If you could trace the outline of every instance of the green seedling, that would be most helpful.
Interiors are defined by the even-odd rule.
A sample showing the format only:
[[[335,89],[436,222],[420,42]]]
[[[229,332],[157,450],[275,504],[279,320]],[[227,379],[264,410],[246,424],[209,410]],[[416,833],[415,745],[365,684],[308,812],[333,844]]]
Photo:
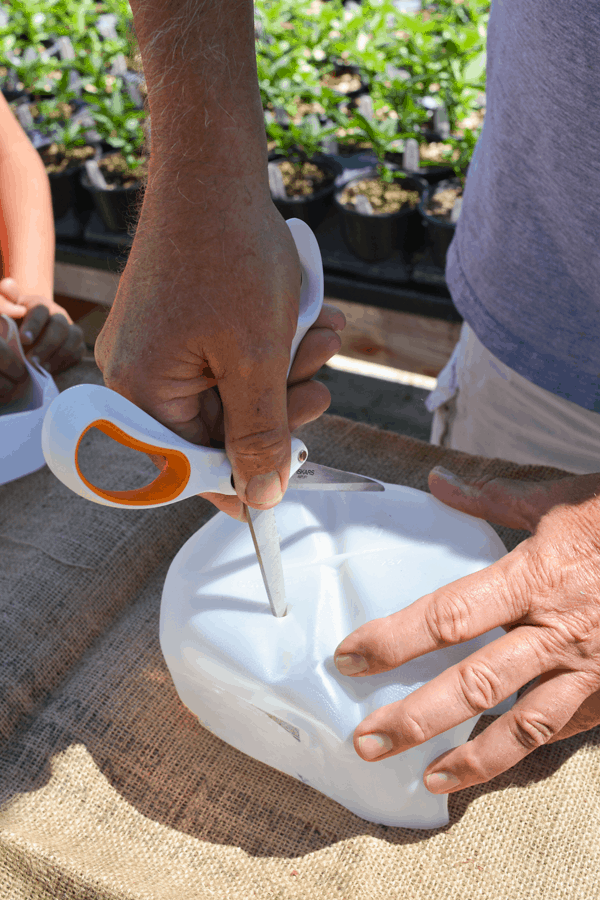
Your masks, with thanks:
[[[409,137],[414,137],[412,133],[405,132],[399,133],[398,128],[398,121],[392,118],[376,119],[378,118],[369,119],[356,110],[349,120],[351,128],[355,129],[355,135],[369,142],[377,159],[376,167],[380,179],[385,182],[392,182],[397,175],[394,169],[388,163],[386,158],[388,154],[398,152],[399,142]]]
[[[444,157],[443,162],[453,169],[454,175],[458,180],[464,189],[466,178],[466,169],[472,157],[481,129],[475,130],[469,128],[465,128],[463,134],[459,136],[451,136],[443,143],[449,145]],[[425,162],[424,165],[438,165],[441,163],[433,163]]]
[[[58,103],[54,99],[38,101],[35,105],[37,113],[35,127],[41,133],[59,145],[61,152],[66,153],[74,149],[90,144],[90,134],[91,116],[74,114],[71,104],[65,101]]]
[[[139,109],[133,104],[124,88],[122,79],[117,77],[113,91],[110,95],[103,95],[90,105],[90,114],[101,137],[109,146],[120,151],[126,162],[129,169],[133,172],[144,162],[145,136],[143,125],[146,117],[145,111]]]
[[[274,121],[266,124],[267,135],[270,140],[275,142],[275,148],[283,155],[291,159],[295,158],[302,162],[310,161],[323,151],[323,144],[327,138],[335,134],[336,124],[322,125],[316,115],[309,115],[304,117],[298,125],[291,120],[286,128]]]
[[[459,137],[459,124],[481,102],[485,91],[485,42],[491,0],[423,0],[423,11],[414,15],[398,11],[391,0],[370,0],[344,6],[340,0],[256,0],[257,58],[260,91],[265,109],[282,108],[293,118],[300,104],[319,105],[326,117],[361,136],[372,145],[384,173],[386,152],[398,150],[397,140],[411,136],[420,139],[432,112],[422,104],[427,97],[442,101],[448,111],[450,155],[458,150],[458,160],[447,160],[457,170],[465,167],[477,139],[468,129]],[[79,93],[91,106],[98,131],[135,166],[144,143],[143,114],[131,101],[121,80],[117,86],[109,72],[120,55],[132,58],[132,18],[128,0],[10,0],[0,14],[0,69],[15,69],[26,91],[53,99],[56,105],[73,100]],[[367,83],[376,110],[386,107],[399,116],[398,120],[364,122],[340,111],[340,96],[323,86],[321,79],[337,63],[356,64]],[[300,124],[269,123],[268,135],[282,153],[308,157],[318,151],[335,129],[309,117]],[[75,59],[24,57],[28,47],[43,51],[65,35],[71,38]],[[80,140],[78,127],[64,120],[66,141]],[[112,27],[98,26],[99,16],[112,16]]]

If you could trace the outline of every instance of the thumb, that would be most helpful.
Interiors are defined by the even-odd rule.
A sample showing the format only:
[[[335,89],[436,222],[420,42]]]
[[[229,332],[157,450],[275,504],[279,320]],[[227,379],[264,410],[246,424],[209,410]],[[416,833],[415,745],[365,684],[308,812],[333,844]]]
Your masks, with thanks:
[[[21,304],[16,304],[8,300],[0,295],[0,313],[8,316],[12,318],[22,318],[27,312],[29,309]]]
[[[226,453],[231,463],[236,491],[241,501],[257,509],[268,509],[280,502],[287,487],[289,477],[291,442],[287,416],[287,375],[288,357],[279,353],[275,358],[255,363],[244,371],[237,370],[218,383],[223,409]]]
[[[0,280],[0,314],[4,314],[14,318],[18,318],[26,314],[28,307],[20,302],[20,291],[16,281],[12,278],[6,277]]]
[[[503,478],[484,477],[476,478],[460,477],[438,465],[431,471],[429,477],[429,489],[437,499],[454,508],[479,518],[512,528],[534,532],[541,518],[553,507],[582,502],[595,495],[600,488],[600,474],[586,475],[541,482],[519,481]]]

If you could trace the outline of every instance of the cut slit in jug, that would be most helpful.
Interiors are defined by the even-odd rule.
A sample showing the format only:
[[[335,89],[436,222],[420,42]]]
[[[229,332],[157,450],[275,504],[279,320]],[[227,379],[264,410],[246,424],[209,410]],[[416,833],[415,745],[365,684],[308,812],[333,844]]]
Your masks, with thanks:
[[[500,628],[472,641],[423,656],[391,672],[357,679],[341,676],[333,664],[333,652],[340,641],[363,622],[391,614],[437,588],[491,564],[507,552],[490,525],[446,507],[430,495],[410,488],[386,484],[383,493],[288,492],[275,512],[280,536],[288,612],[284,618],[272,617],[247,526],[219,513],[185,544],[172,562],[163,590],[160,626],[161,647],[180,698],[206,728],[239,750],[315,788],[368,821],[391,826],[434,828],[448,823],[447,796],[428,793],[421,780],[426,766],[445,751],[466,742],[478,716],[413,749],[380,762],[365,762],[354,752],[353,730],[373,710],[399,700],[503,633]]]

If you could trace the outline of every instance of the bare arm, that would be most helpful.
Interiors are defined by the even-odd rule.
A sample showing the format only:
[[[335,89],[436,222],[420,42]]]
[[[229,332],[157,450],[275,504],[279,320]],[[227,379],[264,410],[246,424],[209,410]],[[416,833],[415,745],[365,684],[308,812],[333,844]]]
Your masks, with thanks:
[[[252,0],[132,0],[134,23],[146,76],[152,127],[152,148],[146,192],[134,241],[112,310],[96,345],[96,357],[108,384],[189,441],[207,443],[223,434],[240,499],[211,496],[212,501],[235,516],[241,514],[241,501],[267,509],[279,502],[289,477],[290,429],[319,416],[329,404],[325,386],[305,382],[293,389],[303,413],[292,416],[286,378],[290,348],[297,321],[301,271],[296,248],[287,226],[271,201],[267,173],[267,149],[255,58]],[[320,365],[338,349],[339,341],[328,328],[328,349]]]
[[[53,296],[55,241],[52,205],[49,181],[42,160],[18,122],[4,97],[0,93],[0,243],[2,254],[2,276],[14,278],[22,294],[39,295],[51,300]]]
[[[254,35],[253,3],[249,0],[162,0],[152,3],[147,0],[132,0],[135,28],[144,66],[152,121],[152,176],[173,180],[174,169],[194,171],[195,178],[186,183],[196,200],[221,206],[238,190],[251,190],[252,196],[270,199],[266,171],[267,151],[261,100],[257,80]]]

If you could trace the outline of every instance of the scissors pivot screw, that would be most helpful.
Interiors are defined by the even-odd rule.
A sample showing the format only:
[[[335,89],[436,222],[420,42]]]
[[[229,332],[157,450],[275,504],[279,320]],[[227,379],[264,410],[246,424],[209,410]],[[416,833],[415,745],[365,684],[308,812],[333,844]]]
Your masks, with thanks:
[[[307,459],[308,455],[307,451],[303,450],[298,454],[298,461],[301,463],[305,461]]]

